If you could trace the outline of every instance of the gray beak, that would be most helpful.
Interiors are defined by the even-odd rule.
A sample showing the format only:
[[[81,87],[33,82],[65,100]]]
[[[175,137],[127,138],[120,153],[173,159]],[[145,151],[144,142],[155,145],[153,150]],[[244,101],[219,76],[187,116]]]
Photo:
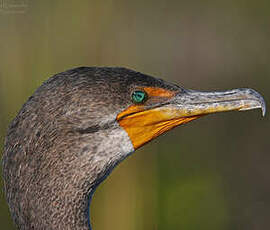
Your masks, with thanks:
[[[172,100],[168,105],[179,116],[183,117],[183,116],[187,117],[204,115],[212,113],[230,111],[236,110],[241,111],[255,109],[262,109],[262,115],[264,116],[266,112],[266,105],[264,100],[262,96],[256,91],[252,89],[246,88],[240,88],[226,91],[214,92],[204,92],[192,90],[184,90],[178,93]]]

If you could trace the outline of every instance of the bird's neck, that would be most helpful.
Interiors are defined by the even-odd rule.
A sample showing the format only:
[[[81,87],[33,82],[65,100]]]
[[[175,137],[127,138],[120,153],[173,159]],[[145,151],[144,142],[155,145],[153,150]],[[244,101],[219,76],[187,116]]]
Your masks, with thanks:
[[[53,175],[54,186],[51,186],[51,195],[47,201],[42,203],[48,206],[47,210],[51,213],[48,216],[50,222],[53,223],[53,229],[61,229],[84,230],[91,229],[89,214],[90,202],[93,194],[96,188],[110,173],[115,166],[120,162],[130,153],[134,151],[133,146],[124,130],[119,130],[119,128],[110,130],[102,130],[100,134],[84,133],[80,138],[79,145],[73,144],[67,149],[71,153],[70,158],[72,158],[76,155],[76,159],[70,159],[72,162],[72,167],[69,168],[69,161],[65,162],[65,168],[61,168],[60,175]],[[98,139],[99,136],[103,138]]]

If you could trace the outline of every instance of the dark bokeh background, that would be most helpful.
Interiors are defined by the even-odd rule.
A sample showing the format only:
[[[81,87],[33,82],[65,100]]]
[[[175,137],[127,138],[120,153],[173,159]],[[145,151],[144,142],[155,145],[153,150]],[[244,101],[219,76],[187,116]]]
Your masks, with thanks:
[[[220,1],[200,0],[178,0],[172,1],[150,0],[117,0],[69,1],[50,0],[44,1],[0,0],[0,147],[2,153],[5,132],[9,123],[21,106],[38,86],[51,75],[78,66],[124,66],[183,85],[187,88],[203,90],[220,90],[241,87],[252,87],[262,93],[268,103],[270,98],[270,0],[224,0]],[[173,230],[177,229],[196,230],[268,230],[270,225],[270,185],[269,181],[270,169],[269,138],[270,124],[268,116],[262,119],[260,111],[234,112],[208,116],[173,130],[142,148],[120,165],[98,189],[92,202],[91,215],[93,228],[97,230],[150,230]],[[14,229],[6,203],[1,189],[0,217],[1,229]]]

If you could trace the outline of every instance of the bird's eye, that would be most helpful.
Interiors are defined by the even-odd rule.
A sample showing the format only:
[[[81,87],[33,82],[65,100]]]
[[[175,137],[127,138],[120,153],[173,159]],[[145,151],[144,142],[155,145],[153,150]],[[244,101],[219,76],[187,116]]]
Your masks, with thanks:
[[[141,90],[137,90],[133,92],[131,96],[133,102],[137,104],[139,103],[143,103],[147,98],[147,96],[146,92],[145,92]]]

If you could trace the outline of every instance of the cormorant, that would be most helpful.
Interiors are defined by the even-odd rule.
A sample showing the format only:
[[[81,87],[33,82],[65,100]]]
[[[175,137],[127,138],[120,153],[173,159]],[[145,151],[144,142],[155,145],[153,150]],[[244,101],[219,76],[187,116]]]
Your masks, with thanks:
[[[9,127],[5,141],[3,160],[3,172],[5,193],[13,219],[19,229],[24,230],[65,230],[85,230],[90,229],[89,208],[91,198],[98,185],[108,176],[115,166],[142,145],[165,132],[177,126],[196,119],[207,114],[235,110],[246,110],[260,108],[265,114],[265,104],[261,95],[254,90],[245,88],[230,90],[222,92],[204,92],[189,90],[153,77],[124,68],[96,67],[80,67],[56,75],[50,78],[38,88],[23,106]]]

